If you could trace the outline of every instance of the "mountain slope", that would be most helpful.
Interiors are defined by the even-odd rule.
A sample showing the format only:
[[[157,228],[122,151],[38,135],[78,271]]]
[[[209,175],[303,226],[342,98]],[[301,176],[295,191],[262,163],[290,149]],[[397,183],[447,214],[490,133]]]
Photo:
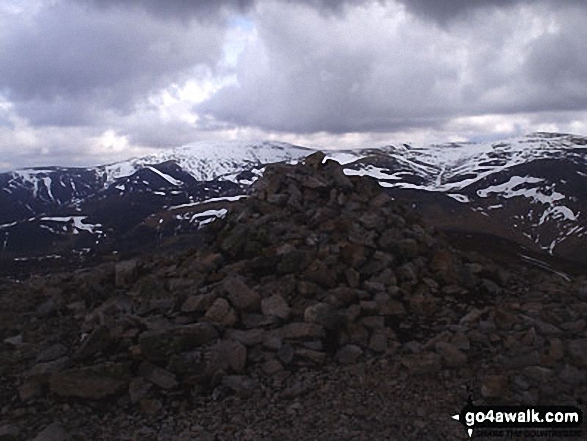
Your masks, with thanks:
[[[113,164],[84,169],[55,167],[20,170],[0,175],[0,251],[5,258],[53,254],[53,251],[97,249],[111,251],[140,245],[169,236],[197,232],[200,226],[221,215],[236,197],[244,196],[268,163],[295,162],[315,150],[278,142],[256,143],[199,143]],[[582,252],[587,227],[584,214],[587,210],[587,138],[563,134],[538,133],[533,135],[486,143],[456,143],[429,145],[404,144],[353,150],[327,150],[327,157],[344,164],[345,174],[373,176],[394,197],[412,204],[431,225],[455,235],[480,235],[505,239],[526,249],[543,255],[583,262],[587,261]]]

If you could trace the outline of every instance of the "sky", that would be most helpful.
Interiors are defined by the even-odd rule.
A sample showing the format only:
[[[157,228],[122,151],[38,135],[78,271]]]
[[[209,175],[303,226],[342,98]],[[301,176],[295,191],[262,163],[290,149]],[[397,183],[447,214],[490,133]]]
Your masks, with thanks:
[[[0,170],[46,165],[85,166],[108,163],[198,141],[243,140],[278,140],[319,148],[371,147],[397,142],[435,142],[491,140],[541,131],[552,131],[587,135],[587,3],[583,0],[27,0],[2,0],[0,7]]]

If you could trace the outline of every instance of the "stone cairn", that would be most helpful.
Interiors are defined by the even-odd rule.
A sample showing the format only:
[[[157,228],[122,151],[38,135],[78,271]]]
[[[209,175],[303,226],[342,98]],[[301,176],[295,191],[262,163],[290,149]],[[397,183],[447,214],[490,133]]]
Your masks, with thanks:
[[[487,400],[511,394],[513,401],[535,401],[561,387],[572,397],[572,388],[585,381],[587,342],[584,317],[587,305],[577,297],[555,303],[549,312],[530,300],[526,304],[509,294],[523,291],[524,284],[500,267],[480,257],[468,257],[449,248],[440,237],[409,214],[409,210],[392,200],[372,178],[345,175],[341,166],[318,152],[295,165],[270,164],[247,198],[235,204],[228,216],[209,225],[212,239],[207,246],[176,256],[154,256],[106,264],[92,269],[35,278],[19,286],[23,296],[41,300],[32,314],[9,332],[22,334],[5,339],[4,347],[13,361],[3,372],[11,381],[21,404],[43,397],[94,400],[117,398],[133,403],[148,403],[150,398],[209,392],[221,388],[245,397],[254,391],[254,378],[282,375],[292,370],[331,363],[350,364],[367,357],[397,356],[410,374],[416,375],[444,369],[458,369],[477,364],[490,373],[483,378],[481,392]]]

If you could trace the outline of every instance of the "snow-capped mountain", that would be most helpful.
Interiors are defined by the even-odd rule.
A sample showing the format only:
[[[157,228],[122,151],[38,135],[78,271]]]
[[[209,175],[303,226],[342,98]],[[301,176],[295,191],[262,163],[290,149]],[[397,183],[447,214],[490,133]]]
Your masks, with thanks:
[[[585,215],[587,208],[587,138],[563,134],[537,133],[532,135],[490,143],[458,143],[424,146],[407,145],[383,147],[368,154],[353,161],[348,156],[344,158],[348,168],[347,174],[369,175],[377,178],[382,186],[390,188],[400,198],[409,197],[422,205],[421,210],[425,212],[434,207],[428,217],[430,222],[449,230],[478,232],[485,229],[490,233],[515,241],[531,249],[542,250],[549,254],[581,259],[579,245],[587,230]],[[444,199],[421,193],[444,194],[457,203],[450,203]]]
[[[65,250],[118,250],[146,243],[161,237],[196,231],[199,227],[224,214],[227,206],[244,195],[268,163],[296,161],[312,153],[313,149],[277,142],[255,143],[198,143],[118,163],[88,168],[68,168],[54,167],[21,170],[0,174],[0,257],[8,258],[59,253]],[[582,249],[587,231],[584,214],[587,210],[587,138],[571,135],[538,133],[533,135],[486,143],[458,143],[427,145],[404,144],[353,150],[327,150],[327,156],[344,164],[347,175],[366,175],[374,177],[396,198],[409,202],[431,224],[444,231],[458,235],[480,234],[509,241],[533,251],[585,262]]]

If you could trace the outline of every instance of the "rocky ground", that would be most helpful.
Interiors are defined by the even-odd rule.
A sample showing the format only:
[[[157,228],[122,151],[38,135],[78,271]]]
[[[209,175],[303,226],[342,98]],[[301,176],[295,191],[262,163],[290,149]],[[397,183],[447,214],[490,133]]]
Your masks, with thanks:
[[[34,277],[22,282],[6,281],[0,287],[3,308],[0,312],[0,440],[188,439],[219,440],[298,439],[423,439],[466,439],[465,427],[450,418],[472,398],[475,404],[568,404],[582,407],[587,393],[587,281],[581,277],[569,280],[518,264],[503,268],[478,253],[456,251],[404,207],[384,195],[374,179],[345,176],[337,162],[325,162],[319,152],[296,166],[270,165],[249,198],[239,203],[225,219],[209,224],[209,244],[180,254],[156,255],[101,265],[88,269]]]

